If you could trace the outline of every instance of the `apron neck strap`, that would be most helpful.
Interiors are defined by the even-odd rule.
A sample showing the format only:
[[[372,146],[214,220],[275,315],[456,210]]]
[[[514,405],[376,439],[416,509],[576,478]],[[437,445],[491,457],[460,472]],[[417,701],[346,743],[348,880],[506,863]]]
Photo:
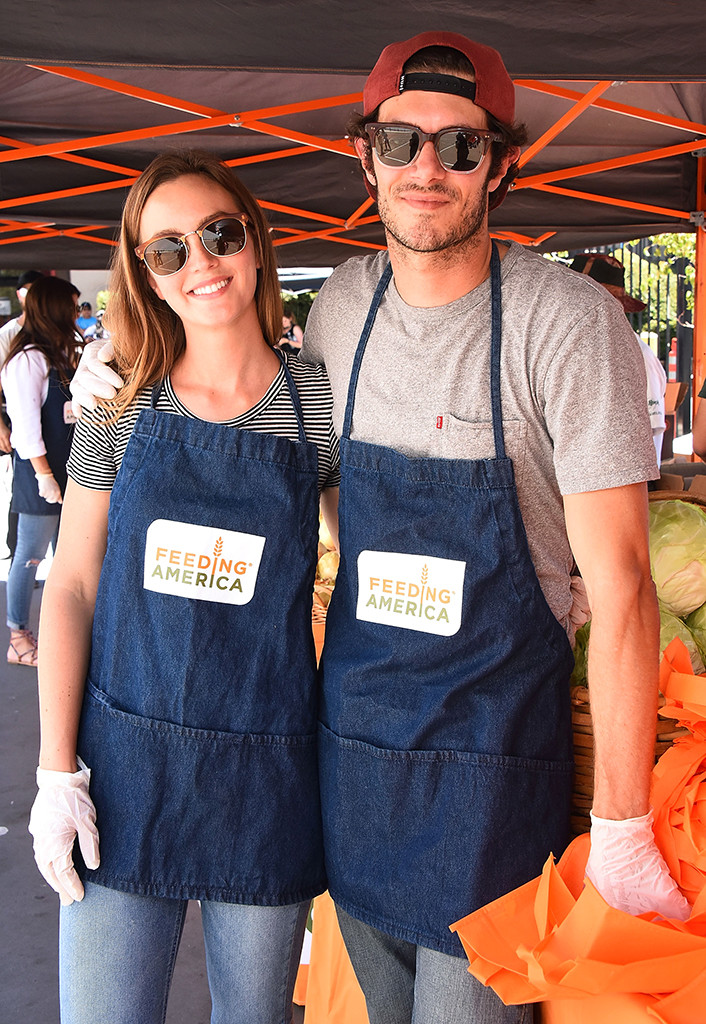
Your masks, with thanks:
[[[491,406],[496,460],[506,458],[502,415],[501,390],[501,370],[500,366],[502,326],[501,278],[500,273],[500,259],[497,245],[493,240],[490,267],[491,291],[491,355],[490,366]]]
[[[342,434],[342,437],[349,438],[352,425],[352,419],[355,394],[363,355],[383,296],[392,278],[392,266],[389,261],[382,274],[375,291],[359,341],[352,367]]]
[[[502,328],[502,313],[500,259],[496,242],[492,241],[490,268],[491,306],[491,350],[490,369],[491,405],[495,450],[495,457],[502,460],[506,457],[502,419],[500,363]],[[358,344],[352,367],[342,433],[343,438],[349,439],[351,431],[355,396],[361,364],[363,357],[381,301],[392,277],[392,265],[388,262],[377,285]]]
[[[290,394],[298,425],[299,442],[306,442],[303,418],[303,411],[297,389],[290,371],[287,365],[287,361],[284,353],[274,348],[275,353],[280,360]]]

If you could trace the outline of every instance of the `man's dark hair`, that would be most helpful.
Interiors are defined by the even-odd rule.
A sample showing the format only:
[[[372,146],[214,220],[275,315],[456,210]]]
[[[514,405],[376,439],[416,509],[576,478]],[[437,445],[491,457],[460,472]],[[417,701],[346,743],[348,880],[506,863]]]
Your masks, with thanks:
[[[459,51],[448,47],[430,46],[417,52],[404,63],[403,74],[422,73],[448,74],[466,77],[475,81],[475,72],[471,61]],[[502,136],[502,142],[492,142],[490,178],[496,173],[508,151],[526,144],[528,137],[527,127],[522,123],[505,124],[498,121],[486,112],[489,130]],[[365,124],[377,121],[379,114],[379,108],[367,115],[352,113],[347,126],[347,134],[351,141],[360,138],[364,143],[364,156],[361,162],[365,169],[372,169],[372,155],[370,141],[365,132]],[[514,163],[508,170],[499,188],[512,182],[518,173],[518,164]]]

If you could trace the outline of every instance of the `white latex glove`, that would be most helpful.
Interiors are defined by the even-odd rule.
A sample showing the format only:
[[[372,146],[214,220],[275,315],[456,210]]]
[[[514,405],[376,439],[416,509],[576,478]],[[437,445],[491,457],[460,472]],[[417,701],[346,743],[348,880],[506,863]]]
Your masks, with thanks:
[[[591,848],[585,874],[608,904],[617,909],[636,915],[651,911],[665,918],[685,920],[690,916],[691,908],[669,873],[668,868],[655,842],[653,831],[653,815],[651,810],[642,817],[619,820],[600,819],[591,812]]]
[[[70,384],[70,390],[73,397],[72,406],[74,414],[77,418],[81,417],[82,407],[93,412],[97,406],[96,398],[112,399],[125,382],[107,365],[114,357],[112,345],[109,341],[96,340],[85,344],[78,367]]]
[[[578,629],[586,623],[591,617],[591,612],[586,589],[584,581],[580,575],[571,575],[570,580],[570,590],[572,601],[572,605],[569,612],[569,617],[575,629]]]
[[[78,836],[80,850],[87,867],[93,869],[99,866],[99,840],[95,820],[95,809],[89,794],[90,770],[83,765],[76,774],[37,768],[37,783],[39,791],[31,811],[29,829],[34,838],[34,856],[40,872],[51,887],[59,894],[63,906],[83,899],[84,888],[74,868],[72,856],[74,841]]]
[[[46,501],[51,504],[58,503],[62,505],[63,501],[60,487],[52,473],[35,473],[35,477],[37,481],[39,495]]]

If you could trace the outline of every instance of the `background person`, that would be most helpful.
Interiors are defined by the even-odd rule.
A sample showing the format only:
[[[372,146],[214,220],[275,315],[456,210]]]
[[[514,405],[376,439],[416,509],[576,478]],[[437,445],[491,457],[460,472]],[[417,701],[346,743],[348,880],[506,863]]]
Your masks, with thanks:
[[[7,581],[7,624],[10,629],[10,642],[7,654],[8,663],[34,667],[37,662],[37,642],[29,627],[30,605],[37,569],[56,534],[62,497],[66,484],[66,466],[71,444],[73,418],[68,384],[78,360],[74,322],[75,302],[72,285],[59,277],[41,277],[32,284],[26,296],[24,322],[11,344],[0,378],[12,425],[11,442],[15,450],[11,512],[18,514],[17,543]]]
[[[284,312],[282,320],[282,334],[278,347],[283,351],[292,353],[296,353],[300,351],[303,339],[303,331],[296,322],[294,315],[290,312]]]
[[[116,402],[79,426],[71,459],[60,541],[46,587],[40,634],[41,749],[37,797],[30,822],[39,869],[61,896],[60,989],[63,1024],[162,1022],[188,898],[200,901],[214,1021],[281,1024],[291,1018],[292,993],[310,900],[325,888],[316,764],[316,690],[311,608],[318,535],[319,489],[337,483],[337,445],[330,418],[331,397],[324,371],[275,354],[282,314],[275,258],[266,221],[255,199],[230,170],[208,154],[185,152],[158,156],[129,191],[113,270],[110,315],[117,365],[127,381]],[[75,836],[83,859],[70,860]]]
[[[625,313],[638,312],[646,309],[646,303],[627,293],[624,282],[625,269],[618,259],[608,254],[590,253],[575,258],[570,265],[572,270],[584,274],[600,284],[621,303]],[[658,467],[661,462],[663,436],[666,428],[665,407],[665,398],[667,378],[665,370],[661,362],[649,346],[635,333],[644,360],[647,383],[647,407],[657,459]]]
[[[88,329],[97,325],[97,318],[93,316],[91,304],[87,302],[83,302],[78,308],[79,315],[76,320],[76,324],[83,335]]]
[[[41,272],[34,270],[23,271],[18,278],[16,294],[22,310],[19,316],[8,321],[0,328],[0,366],[4,365],[12,342],[21,329],[24,322],[24,309],[27,292],[33,282],[44,276]],[[0,418],[0,450],[10,454],[11,450],[9,424]],[[0,394],[0,402],[3,398]]]

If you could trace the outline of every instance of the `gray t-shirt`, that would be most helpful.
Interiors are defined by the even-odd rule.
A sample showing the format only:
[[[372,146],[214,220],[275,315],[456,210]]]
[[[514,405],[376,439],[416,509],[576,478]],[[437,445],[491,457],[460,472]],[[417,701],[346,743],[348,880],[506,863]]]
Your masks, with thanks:
[[[620,486],[656,478],[658,473],[645,401],[646,382],[642,354],[620,304],[594,281],[512,243],[501,264],[503,316],[502,321],[501,391],[506,449],[514,464],[520,507],[537,576],[551,609],[570,634],[568,613],[571,603],[568,578],[574,562],[565,529],[562,495]],[[352,438],[390,447],[410,456],[478,459],[494,457],[490,392],[490,280],[445,307],[421,308],[408,305],[400,297],[392,280],[380,307],[361,367],[352,426]],[[308,317],[302,359],[326,365],[333,393],[335,430],[341,432],[353,357],[375,287],[387,261],[387,252],[346,261],[326,282]]]

